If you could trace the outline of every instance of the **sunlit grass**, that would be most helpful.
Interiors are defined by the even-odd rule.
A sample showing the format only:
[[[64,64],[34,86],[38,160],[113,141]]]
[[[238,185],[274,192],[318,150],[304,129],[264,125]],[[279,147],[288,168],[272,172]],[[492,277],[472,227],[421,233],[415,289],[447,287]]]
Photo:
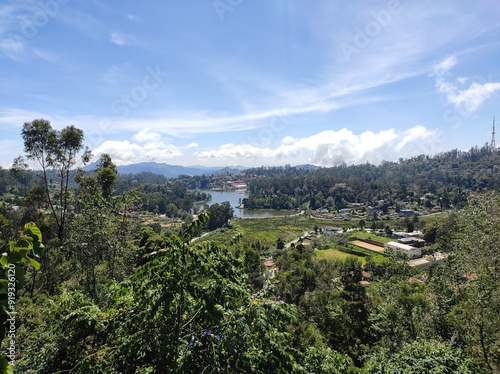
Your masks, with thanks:
[[[359,239],[369,239],[384,243],[385,243],[395,239],[390,238],[378,235],[364,231],[354,231],[356,232],[352,232],[351,237],[355,237]]]
[[[364,257],[354,255],[339,251],[339,250],[335,249],[331,248],[333,249],[321,250],[315,250],[314,252],[317,258],[320,259],[339,259],[354,258],[358,259],[364,263],[367,261]]]

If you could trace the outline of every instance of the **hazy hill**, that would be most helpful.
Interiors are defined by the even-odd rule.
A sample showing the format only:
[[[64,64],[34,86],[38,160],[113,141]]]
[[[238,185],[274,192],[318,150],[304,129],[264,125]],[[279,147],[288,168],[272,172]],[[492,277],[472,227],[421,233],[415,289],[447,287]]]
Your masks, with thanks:
[[[118,172],[121,174],[136,174],[144,172],[148,172],[163,175],[167,177],[175,178],[181,175],[187,175],[192,176],[223,173],[236,173],[245,169],[240,166],[220,167],[191,166],[187,167],[179,165],[170,165],[165,163],[147,162],[142,162],[133,164],[117,166]],[[87,170],[94,170],[97,163],[93,163],[84,168]]]

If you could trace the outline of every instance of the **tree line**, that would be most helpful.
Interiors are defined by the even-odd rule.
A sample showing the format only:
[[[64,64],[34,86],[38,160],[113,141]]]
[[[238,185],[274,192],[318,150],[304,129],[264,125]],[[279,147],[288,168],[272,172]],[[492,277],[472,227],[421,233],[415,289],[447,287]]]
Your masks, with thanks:
[[[248,181],[249,197],[244,201],[245,207],[252,209],[264,208],[279,209],[293,209],[307,207],[314,209],[324,208],[339,209],[346,208],[348,203],[363,203],[377,206],[377,201],[384,200],[392,205],[401,202],[421,204],[429,208],[436,206],[446,209],[463,207],[467,201],[466,194],[470,191],[481,191],[500,188],[500,151],[486,145],[482,147],[474,147],[467,151],[454,150],[432,156],[422,155],[406,159],[401,159],[397,162],[383,162],[379,167],[368,163],[359,165],[342,165],[330,168],[308,169],[301,167],[264,167],[245,170],[245,177]]]

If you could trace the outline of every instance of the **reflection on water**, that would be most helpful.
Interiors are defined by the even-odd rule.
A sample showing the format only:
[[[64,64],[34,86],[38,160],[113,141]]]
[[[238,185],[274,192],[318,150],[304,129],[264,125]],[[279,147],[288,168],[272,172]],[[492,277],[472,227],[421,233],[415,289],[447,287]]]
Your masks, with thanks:
[[[247,218],[260,218],[277,217],[284,216],[297,213],[294,211],[287,211],[283,210],[281,211],[261,209],[256,210],[252,210],[242,209],[238,208],[244,198],[248,197],[248,194],[243,192],[229,191],[223,191],[201,190],[202,192],[211,193],[212,199],[208,202],[208,206],[216,203],[221,204],[222,202],[229,201],[230,205],[234,208],[234,214],[236,217]]]

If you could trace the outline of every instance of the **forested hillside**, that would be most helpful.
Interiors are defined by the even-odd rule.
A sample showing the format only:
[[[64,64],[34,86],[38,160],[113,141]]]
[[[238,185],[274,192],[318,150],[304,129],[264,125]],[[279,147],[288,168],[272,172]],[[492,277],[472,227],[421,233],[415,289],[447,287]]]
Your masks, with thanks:
[[[407,258],[395,255],[379,256],[381,260],[361,259],[347,255],[328,258],[320,256],[321,250],[305,243],[276,241],[276,248],[262,248],[257,230],[242,241],[238,220],[231,220],[232,208],[224,202],[165,226],[149,222],[148,202],[158,199],[168,212],[170,204],[186,211],[197,197],[184,183],[203,180],[184,177],[180,180],[158,179],[153,175],[119,177],[111,156],[103,154],[92,172],[71,172],[81,155],[85,156],[82,133],[73,127],[55,131],[48,121],[37,120],[23,124],[26,156],[43,166],[41,173],[17,168],[15,172],[1,170],[4,197],[20,203],[0,205],[0,224],[2,308],[2,372],[43,373],[367,373],[500,373],[500,261],[498,247],[500,239],[500,195],[498,190],[498,153],[484,148],[373,166],[365,165],[306,171],[287,167],[249,170],[252,199],[260,193],[270,201],[279,195],[294,204],[322,205],[321,197],[341,201],[418,198],[427,192],[443,197],[448,193],[450,212],[436,224],[435,249],[445,254],[424,270],[409,266]],[[198,235],[218,228],[225,244]],[[308,231],[316,231],[317,220],[295,216]],[[283,216],[283,228],[291,232],[294,220]],[[341,235],[335,237],[339,244],[347,239]]]
[[[249,169],[244,172],[248,182],[250,197],[244,202],[247,208],[264,208],[285,209],[298,208],[306,205],[312,209],[327,207],[335,209],[345,208],[348,202],[355,203],[375,203],[380,200],[395,201],[420,202],[420,198],[427,194],[433,200],[432,204],[448,208],[452,206],[461,208],[466,202],[466,192],[500,188],[500,152],[486,145],[480,148],[475,147],[467,151],[455,150],[433,156],[424,155],[395,162],[385,162],[378,166],[366,164],[307,170],[297,167],[274,167]]]

